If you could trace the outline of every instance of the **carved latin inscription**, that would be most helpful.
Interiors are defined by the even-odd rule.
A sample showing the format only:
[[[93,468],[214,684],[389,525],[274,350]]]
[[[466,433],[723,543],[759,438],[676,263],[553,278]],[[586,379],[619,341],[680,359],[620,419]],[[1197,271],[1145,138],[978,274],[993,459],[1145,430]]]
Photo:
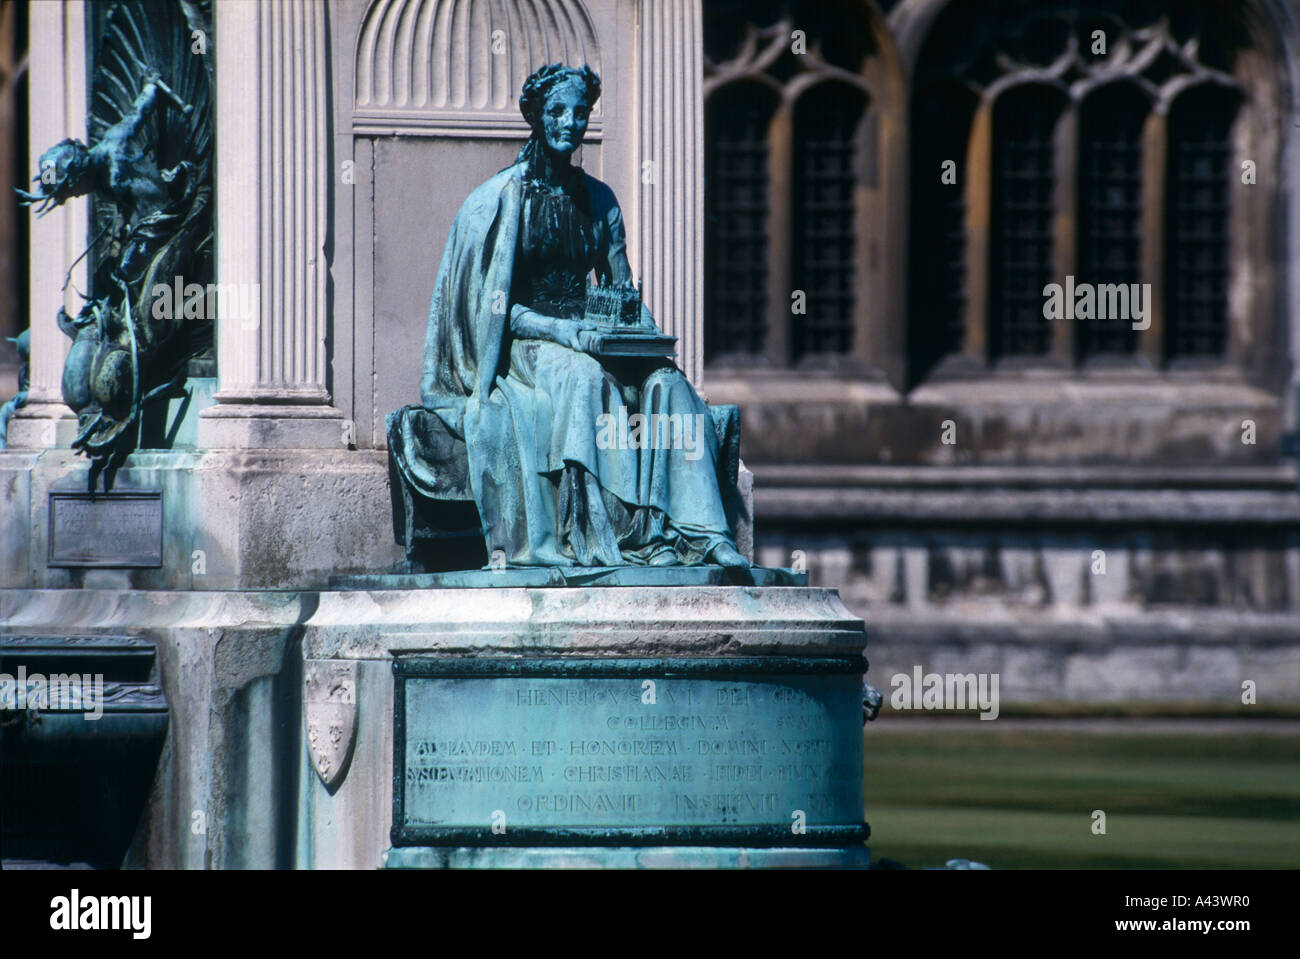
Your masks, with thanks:
[[[859,677],[836,675],[774,676],[717,679],[626,676],[607,678],[414,678],[406,679],[404,767],[401,771],[405,825],[450,827],[591,827],[790,826],[797,811],[812,825],[862,822],[862,770]]]

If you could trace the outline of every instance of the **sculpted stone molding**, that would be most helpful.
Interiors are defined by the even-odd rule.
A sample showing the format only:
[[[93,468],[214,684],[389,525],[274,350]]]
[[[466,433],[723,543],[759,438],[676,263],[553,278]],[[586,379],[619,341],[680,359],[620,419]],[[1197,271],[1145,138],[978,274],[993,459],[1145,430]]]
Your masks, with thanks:
[[[589,64],[599,73],[602,66],[596,30],[581,0],[372,0],[362,19],[355,59],[354,133],[374,135],[408,134],[427,135],[455,133],[474,136],[527,135],[529,129],[520,117],[515,102],[522,83],[539,63]],[[601,138],[602,112],[598,105],[591,118],[588,139]]]

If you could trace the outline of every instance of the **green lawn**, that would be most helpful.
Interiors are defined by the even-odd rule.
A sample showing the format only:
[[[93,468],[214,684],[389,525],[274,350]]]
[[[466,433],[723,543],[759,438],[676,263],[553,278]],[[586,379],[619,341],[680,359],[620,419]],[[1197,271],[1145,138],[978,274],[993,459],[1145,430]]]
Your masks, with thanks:
[[[1243,723],[1240,731],[1206,732],[1192,722],[1187,733],[1103,732],[1032,728],[1014,721],[957,720],[920,727],[910,720],[881,720],[865,730],[867,815],[873,861],[889,857],[911,868],[940,865],[952,858],[974,859],[996,868],[1295,868],[1300,866],[1300,735],[1253,732]],[[1092,834],[1092,811],[1099,809],[1106,813],[1106,835]]]

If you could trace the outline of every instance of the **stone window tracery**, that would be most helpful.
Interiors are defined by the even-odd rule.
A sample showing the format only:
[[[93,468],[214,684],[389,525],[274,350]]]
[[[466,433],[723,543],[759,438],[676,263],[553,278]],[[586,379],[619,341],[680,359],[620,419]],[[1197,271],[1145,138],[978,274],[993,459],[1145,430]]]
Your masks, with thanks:
[[[915,145],[912,155],[912,269],[925,276],[927,250],[941,251],[943,269],[966,281],[960,296],[941,284],[926,291],[912,283],[909,341],[940,345],[911,363],[914,381],[945,360],[967,369],[1040,362],[1065,367],[1136,358],[1155,368],[1184,357],[1221,362],[1230,358],[1232,131],[1249,99],[1233,70],[1244,36],[1229,7],[1208,2],[1164,3],[1085,0],[1047,5],[1020,0],[991,0],[982,4],[951,4],[936,22],[920,54],[912,112]],[[1063,323],[1043,318],[1044,286],[1072,278],[1079,284],[1150,284],[1153,321],[1147,330],[1134,330],[1136,309]],[[951,101],[954,87],[966,90],[976,103],[968,124],[961,113],[948,118],[968,134],[947,146],[964,175],[950,190],[963,194],[960,202],[936,203],[932,195],[940,190],[937,149],[921,128],[937,119],[936,105]],[[959,216],[965,244],[960,268],[953,262],[952,239]]]
[[[863,73],[871,49],[864,10],[842,2],[820,2],[712,0],[705,5],[705,212],[706,362],[782,368],[805,363],[833,362],[862,351],[865,312],[859,243],[864,221],[859,194],[869,161],[871,91]]]

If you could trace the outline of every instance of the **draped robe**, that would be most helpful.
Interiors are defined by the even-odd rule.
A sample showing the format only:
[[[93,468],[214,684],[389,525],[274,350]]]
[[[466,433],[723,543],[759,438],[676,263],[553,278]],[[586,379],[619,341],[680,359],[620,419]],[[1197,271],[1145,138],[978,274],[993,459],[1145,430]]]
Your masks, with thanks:
[[[525,163],[516,163],[472,191],[452,225],[437,276],[428,321],[420,401],[466,444],[469,485],[480,515],[489,553],[501,549],[510,565],[612,565],[650,562],[671,549],[679,562],[700,563],[718,542],[732,543],[718,484],[719,447],[708,410],[680,371],[667,362],[639,368],[634,382],[621,381],[596,359],[548,340],[514,337],[510,325],[524,205]],[[621,404],[633,412],[689,417],[696,447],[690,450],[663,443],[640,449],[599,442],[602,413],[617,418]],[[601,253],[615,282],[630,281],[621,212],[610,188],[582,172]],[[404,453],[402,468],[416,485],[435,486],[430,464]]]

